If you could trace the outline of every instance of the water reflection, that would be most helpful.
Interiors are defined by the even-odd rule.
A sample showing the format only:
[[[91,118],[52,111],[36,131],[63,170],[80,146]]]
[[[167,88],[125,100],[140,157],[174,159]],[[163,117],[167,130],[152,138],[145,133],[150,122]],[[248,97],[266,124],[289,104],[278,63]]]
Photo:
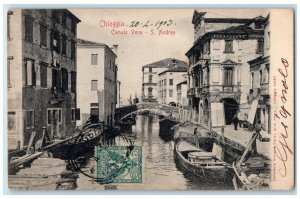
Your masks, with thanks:
[[[131,140],[136,146],[143,146],[144,162],[144,183],[141,185],[129,186],[125,184],[123,185],[112,186],[102,185],[92,181],[91,179],[80,173],[77,182],[78,188],[76,189],[85,190],[118,189],[119,190],[137,189],[148,190],[204,190],[221,189],[232,189],[232,184],[209,184],[190,174],[182,170],[176,164],[174,160],[174,143],[171,139],[170,133],[165,130],[159,130],[159,121],[157,116],[148,116],[138,115],[136,118],[136,124],[132,128],[132,132],[126,132],[126,137],[119,137],[115,138],[114,143],[117,145],[128,145],[128,141],[127,138]],[[90,158],[83,169],[87,172],[91,172],[91,167],[95,167],[95,162],[94,158]]]

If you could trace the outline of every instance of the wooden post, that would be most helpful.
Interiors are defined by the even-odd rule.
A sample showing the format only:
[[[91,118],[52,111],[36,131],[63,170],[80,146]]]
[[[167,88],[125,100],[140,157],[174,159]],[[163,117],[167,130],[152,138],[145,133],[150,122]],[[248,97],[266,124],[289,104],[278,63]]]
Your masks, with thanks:
[[[225,153],[226,147],[225,139],[224,130],[224,126],[222,126],[221,131],[221,138],[223,142],[222,146],[221,144],[222,147],[221,160],[224,160]]]
[[[28,146],[26,153],[27,154],[31,153],[30,152],[31,146],[32,148],[33,143],[36,133],[36,131],[33,131],[31,134],[31,135]]]
[[[244,160],[245,158],[245,157],[249,151],[254,141],[255,143],[256,141],[256,139],[258,135],[258,133],[254,133],[251,138],[247,145],[245,150],[240,159],[237,165],[237,168],[239,168]]]

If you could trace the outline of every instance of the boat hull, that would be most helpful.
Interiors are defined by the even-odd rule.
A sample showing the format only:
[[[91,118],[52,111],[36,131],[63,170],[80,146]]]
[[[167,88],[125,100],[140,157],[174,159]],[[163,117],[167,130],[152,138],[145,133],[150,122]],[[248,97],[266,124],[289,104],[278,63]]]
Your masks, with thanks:
[[[176,149],[177,144],[175,144],[174,155],[176,165],[182,170],[186,171],[206,181],[216,183],[221,183],[228,182],[232,180],[233,173],[229,167],[225,166],[210,167],[202,166],[195,165],[186,160],[182,154]]]
[[[79,136],[64,144],[49,149],[49,151],[53,156],[54,158],[69,159],[73,159],[80,156],[88,154],[93,154],[95,145],[99,144],[101,136],[103,132],[102,130],[98,129],[99,130],[93,129],[95,130],[91,130],[83,135],[84,136]]]

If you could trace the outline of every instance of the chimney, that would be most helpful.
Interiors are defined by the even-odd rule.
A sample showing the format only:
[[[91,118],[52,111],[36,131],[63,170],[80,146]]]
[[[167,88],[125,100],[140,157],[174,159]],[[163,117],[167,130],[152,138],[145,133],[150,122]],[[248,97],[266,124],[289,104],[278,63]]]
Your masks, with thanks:
[[[118,55],[118,45],[117,44],[113,44],[111,48],[112,50],[116,55],[117,57]],[[118,64],[117,61],[119,59],[116,58],[115,64],[117,65]]]

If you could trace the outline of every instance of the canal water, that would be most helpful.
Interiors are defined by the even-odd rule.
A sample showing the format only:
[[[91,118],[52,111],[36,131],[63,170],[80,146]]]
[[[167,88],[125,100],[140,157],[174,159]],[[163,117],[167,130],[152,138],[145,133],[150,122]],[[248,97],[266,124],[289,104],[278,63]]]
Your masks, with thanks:
[[[137,115],[136,120],[136,125],[132,126],[132,132],[125,133],[127,138],[131,140],[137,146],[143,146],[144,153],[144,183],[140,185],[129,186],[125,184],[111,185],[103,185],[99,184],[80,172],[78,173],[77,186],[77,190],[102,190],[109,189],[126,190],[130,189],[137,190],[135,189],[146,190],[216,190],[233,189],[232,183],[222,184],[212,184],[200,179],[189,173],[184,171],[175,164],[173,151],[174,149],[174,143],[170,138],[168,133],[160,131],[159,126],[159,121],[157,116],[149,116]],[[85,173],[91,173],[96,164],[94,158],[90,158],[87,163],[82,169]],[[121,136],[115,138],[114,143],[116,145],[128,145],[128,140]]]

